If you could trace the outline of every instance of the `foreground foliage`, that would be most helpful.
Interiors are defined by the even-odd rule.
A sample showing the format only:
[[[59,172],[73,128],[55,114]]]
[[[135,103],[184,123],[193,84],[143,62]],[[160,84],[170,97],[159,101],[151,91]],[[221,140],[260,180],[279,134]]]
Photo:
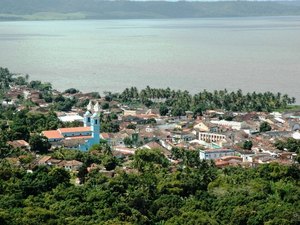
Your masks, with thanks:
[[[253,169],[233,168],[227,168],[223,170],[217,170],[210,162],[202,161],[195,167],[185,162],[185,166],[174,169],[157,150],[148,152],[144,150],[139,152],[133,159],[133,164],[137,170],[131,174],[120,171],[112,179],[101,174],[97,169],[85,175],[84,184],[77,186],[70,183],[70,174],[63,169],[40,167],[35,168],[32,173],[28,173],[24,170],[13,166],[3,159],[0,164],[0,224],[6,224],[236,224],[249,224],[253,225],[264,224],[300,224],[300,189],[299,185],[300,171],[297,166],[283,166],[276,164],[267,164]]]

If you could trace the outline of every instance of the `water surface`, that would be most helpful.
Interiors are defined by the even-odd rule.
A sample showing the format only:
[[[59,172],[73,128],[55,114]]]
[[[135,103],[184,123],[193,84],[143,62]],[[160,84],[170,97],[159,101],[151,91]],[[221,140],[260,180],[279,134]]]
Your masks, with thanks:
[[[245,91],[267,91],[288,93],[300,100],[300,17],[265,17],[261,18],[244,18],[157,20],[95,20],[73,21],[34,21],[0,22],[0,66],[7,67],[12,71],[18,73],[29,73],[31,79],[38,79],[51,82],[56,89],[63,90],[73,86],[83,91],[120,91],[129,86],[135,86],[142,88],[148,85],[155,87],[169,87],[177,89],[186,89],[194,93],[203,89],[212,90],[226,88],[230,90],[241,89]]]

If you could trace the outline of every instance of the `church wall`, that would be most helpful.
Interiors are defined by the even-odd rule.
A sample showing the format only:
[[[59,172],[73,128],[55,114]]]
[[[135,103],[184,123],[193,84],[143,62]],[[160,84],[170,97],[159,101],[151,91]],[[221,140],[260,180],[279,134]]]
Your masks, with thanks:
[[[87,131],[85,132],[67,132],[69,133],[65,132],[61,134],[65,137],[82,136],[90,136],[92,135],[92,131]]]

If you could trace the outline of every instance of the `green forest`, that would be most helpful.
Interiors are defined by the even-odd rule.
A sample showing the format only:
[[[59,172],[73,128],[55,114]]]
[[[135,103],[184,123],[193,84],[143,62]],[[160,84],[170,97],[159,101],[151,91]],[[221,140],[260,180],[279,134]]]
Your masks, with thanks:
[[[300,188],[299,184],[300,172],[299,167],[274,164],[266,164],[255,168],[247,169],[238,167],[226,168],[222,170],[216,169],[212,162],[205,161],[196,162],[191,155],[182,166],[172,166],[159,151],[151,150],[139,150],[131,160],[134,170],[131,172],[117,171],[114,177],[110,178],[95,170],[87,174],[80,171],[81,185],[74,185],[70,180],[72,176],[64,169],[40,166],[34,168],[32,172],[28,172],[24,169],[10,165],[5,159],[0,161],[0,224],[4,225],[23,224],[62,224],[155,224],[159,225],[168,224],[207,224],[257,225],[261,224],[270,225],[295,225],[300,223]]]

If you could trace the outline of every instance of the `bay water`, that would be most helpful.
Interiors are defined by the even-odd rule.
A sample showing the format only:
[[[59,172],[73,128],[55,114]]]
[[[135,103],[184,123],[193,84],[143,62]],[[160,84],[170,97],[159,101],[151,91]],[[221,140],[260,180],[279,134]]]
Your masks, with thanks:
[[[67,21],[26,21],[0,22],[0,66],[9,68],[14,73],[30,74],[30,79],[36,79],[53,83],[54,89],[63,90],[72,87],[77,88],[85,92],[94,91],[102,92],[106,91],[119,92],[127,87],[136,86],[141,89],[147,86],[188,90],[192,93],[204,90],[217,90],[221,89],[251,91],[269,91],[286,93],[296,98],[300,104],[300,17],[258,17],[254,18],[224,18],[202,19],[172,19],[150,20],[89,20]]]

